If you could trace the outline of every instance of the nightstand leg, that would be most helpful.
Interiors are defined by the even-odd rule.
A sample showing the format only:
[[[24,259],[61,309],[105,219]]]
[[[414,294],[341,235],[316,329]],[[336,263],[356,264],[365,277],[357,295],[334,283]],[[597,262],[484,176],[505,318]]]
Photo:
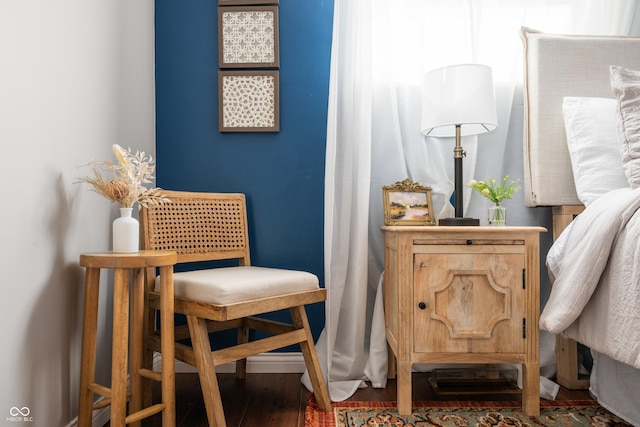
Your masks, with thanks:
[[[399,414],[404,416],[412,414],[412,388],[411,379],[412,363],[408,361],[397,362],[397,401]]]
[[[388,363],[388,367],[387,378],[390,379],[395,379],[397,370],[396,365],[396,357],[391,347],[387,344]]]
[[[530,363],[526,364],[523,364],[523,380],[522,403],[523,412],[530,416],[538,416],[540,413],[540,372],[539,363]]]

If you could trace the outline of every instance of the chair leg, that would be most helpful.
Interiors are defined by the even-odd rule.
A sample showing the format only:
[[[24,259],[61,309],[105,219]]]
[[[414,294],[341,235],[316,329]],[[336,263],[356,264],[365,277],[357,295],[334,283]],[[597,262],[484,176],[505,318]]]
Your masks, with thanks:
[[[208,423],[210,427],[226,427],[226,423],[214,364],[211,355],[211,347],[206,322],[204,319],[196,317],[192,315],[187,315],[187,319],[197,367],[199,374],[204,401],[208,419]]]
[[[304,328],[307,340],[300,343],[301,348],[312,385],[314,394],[319,407],[322,411],[327,412],[332,410],[331,402],[327,386],[325,382],[316,351],[308,320],[304,306],[291,307],[291,313],[294,325],[298,328]]]
[[[238,335],[237,338],[238,344],[243,344],[249,342],[249,329],[246,325],[246,320],[243,319],[241,328],[240,326],[237,331]],[[236,378],[244,380],[246,378],[247,364],[247,359],[243,358],[236,361]]]

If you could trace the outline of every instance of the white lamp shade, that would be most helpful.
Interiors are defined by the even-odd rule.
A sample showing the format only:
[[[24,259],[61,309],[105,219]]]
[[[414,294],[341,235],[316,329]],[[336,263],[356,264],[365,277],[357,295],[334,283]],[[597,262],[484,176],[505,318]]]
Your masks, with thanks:
[[[439,68],[428,73],[424,76],[421,131],[425,135],[439,137],[446,137],[455,136],[455,126],[460,125],[461,136],[478,134],[494,130],[497,126],[494,88],[491,68],[487,66],[478,64],[463,64]]]

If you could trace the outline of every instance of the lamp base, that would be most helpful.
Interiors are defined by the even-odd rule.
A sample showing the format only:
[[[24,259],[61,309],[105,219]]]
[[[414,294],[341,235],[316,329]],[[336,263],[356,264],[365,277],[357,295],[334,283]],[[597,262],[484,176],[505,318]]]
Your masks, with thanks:
[[[469,218],[453,217],[451,218],[445,218],[439,220],[439,225],[442,226],[479,226],[479,219],[475,218]]]

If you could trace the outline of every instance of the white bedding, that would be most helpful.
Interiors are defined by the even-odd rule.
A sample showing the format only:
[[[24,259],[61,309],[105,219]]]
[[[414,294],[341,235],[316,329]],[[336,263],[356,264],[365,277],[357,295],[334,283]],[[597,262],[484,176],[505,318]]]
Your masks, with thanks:
[[[577,217],[555,242],[547,257],[547,265],[553,284],[550,297],[541,315],[540,325],[542,329],[574,339],[607,356],[640,369],[640,268],[640,194],[640,189],[623,188],[609,192],[595,200],[584,212]]]

